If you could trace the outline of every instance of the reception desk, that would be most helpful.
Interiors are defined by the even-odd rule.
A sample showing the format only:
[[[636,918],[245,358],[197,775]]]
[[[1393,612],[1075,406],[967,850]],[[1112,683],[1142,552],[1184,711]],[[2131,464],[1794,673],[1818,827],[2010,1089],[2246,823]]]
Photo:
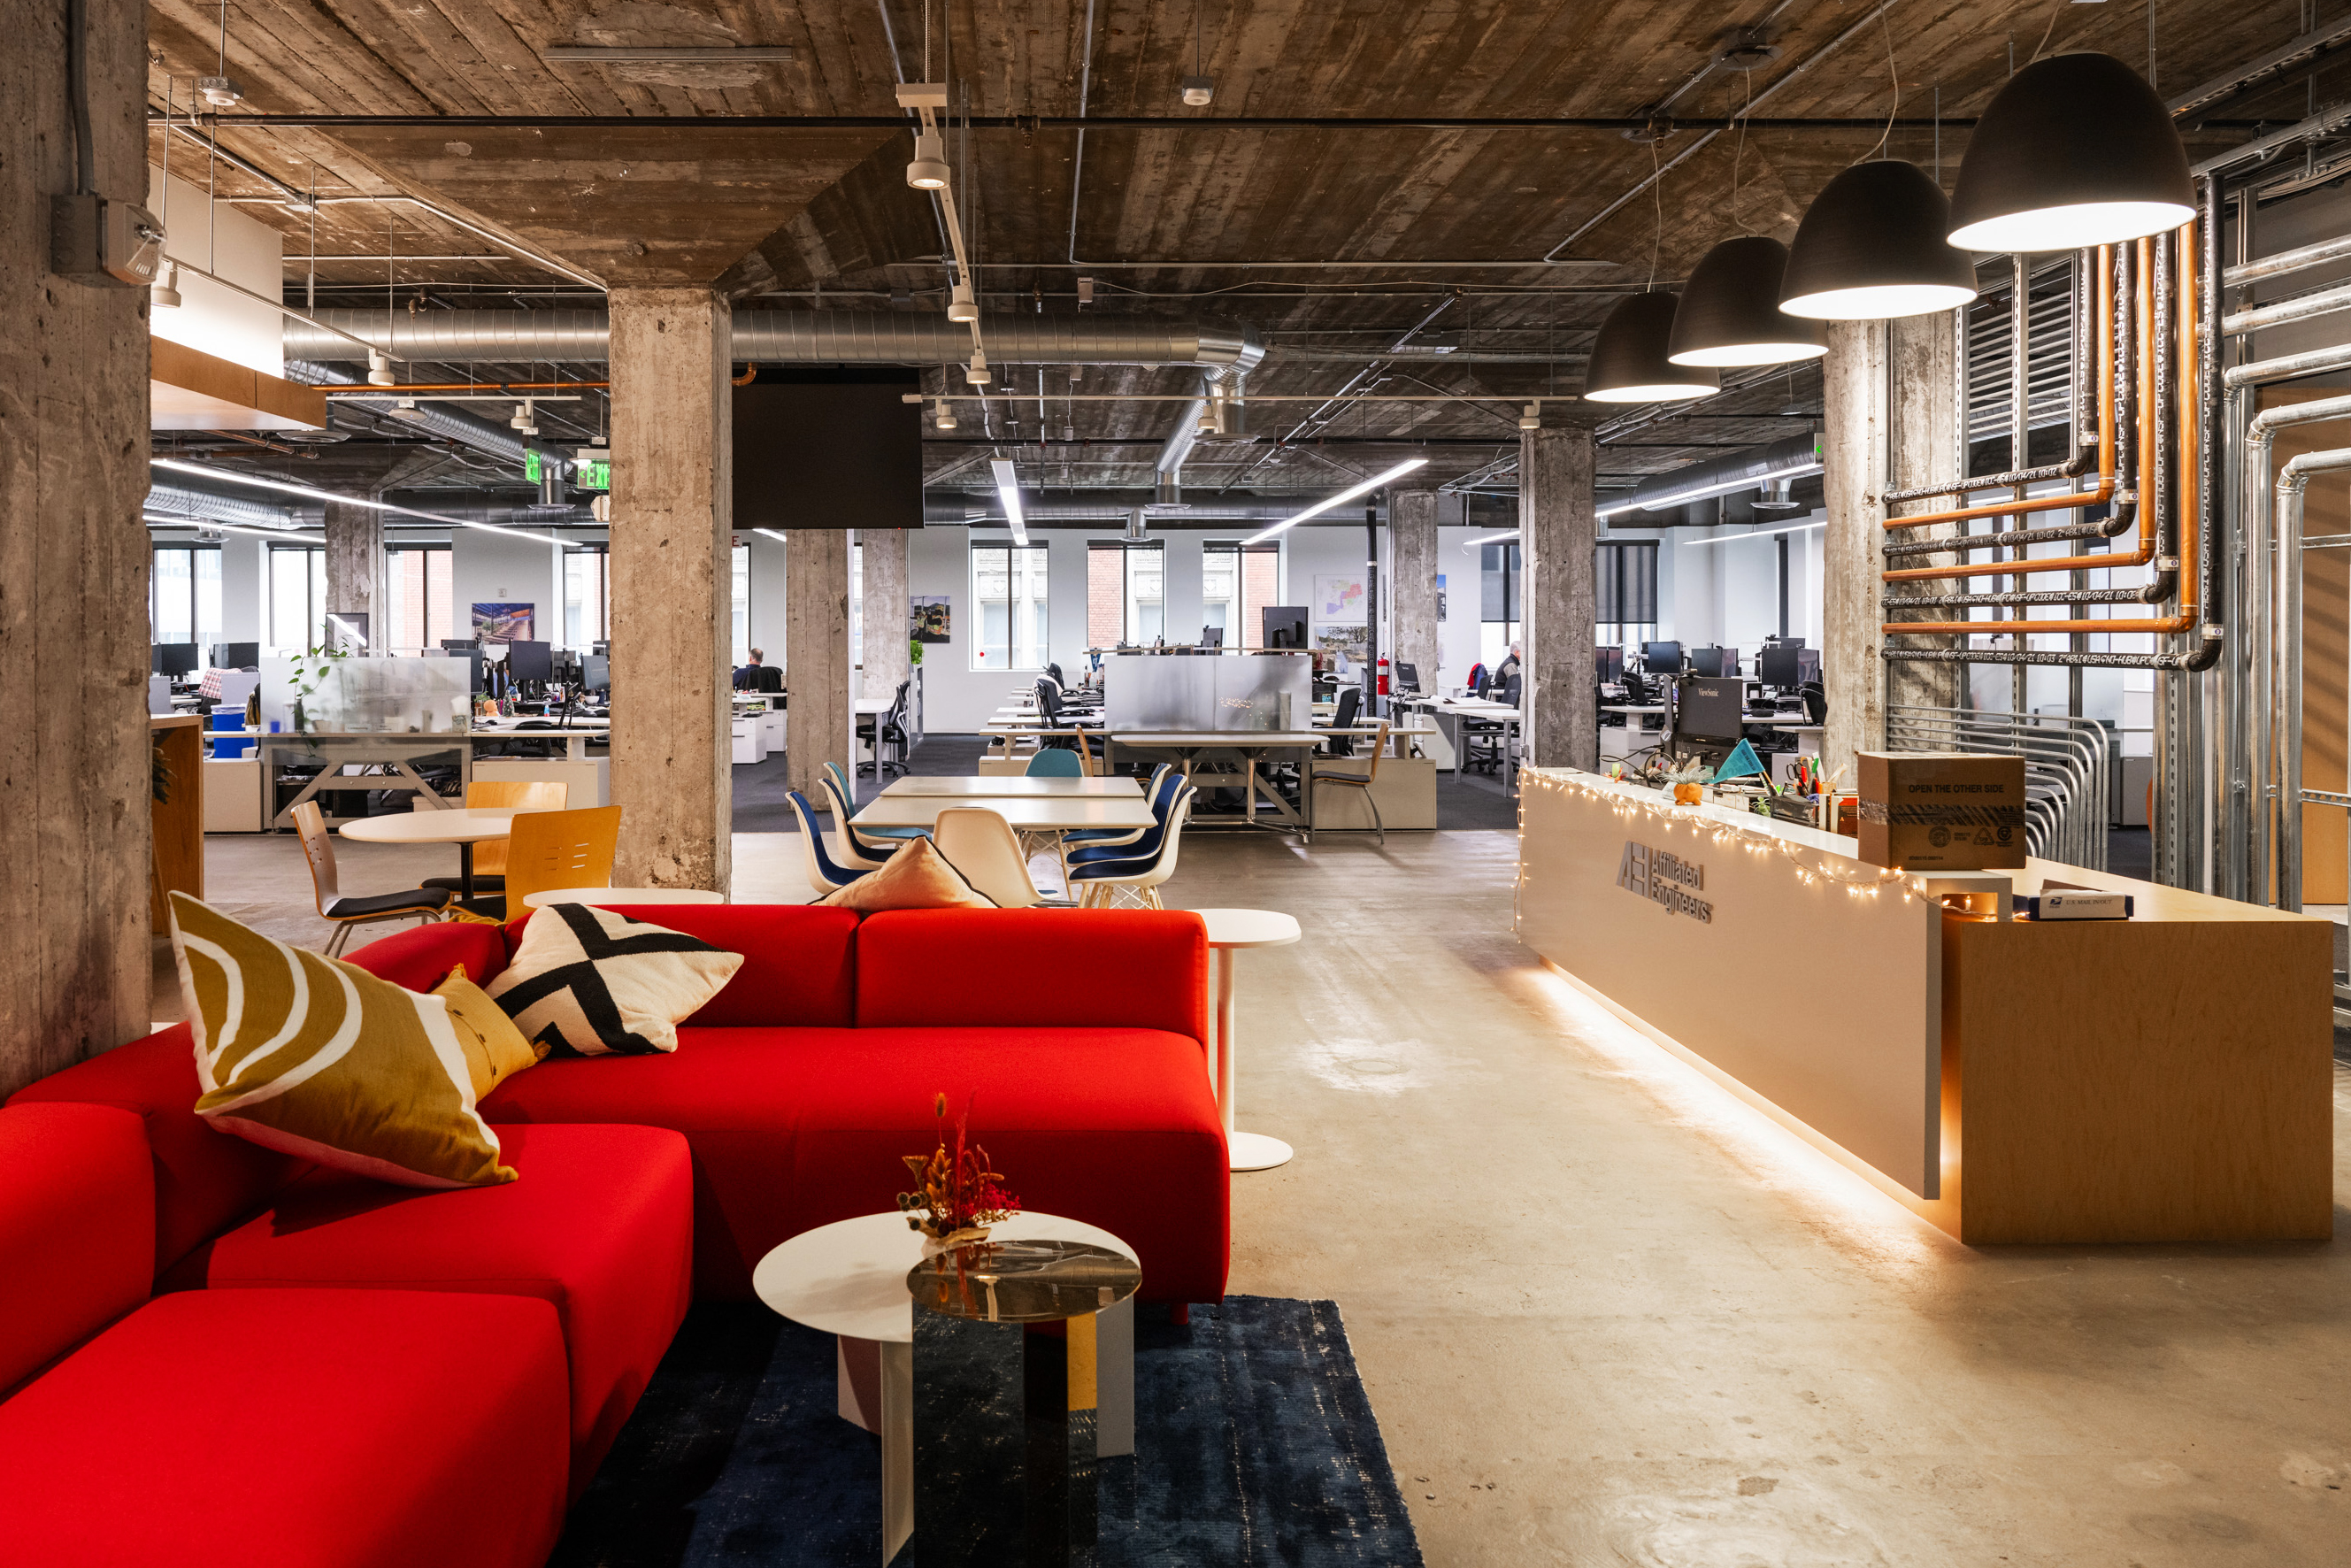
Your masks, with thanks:
[[[1714,805],[1677,807],[1656,791],[1562,768],[1524,770],[1517,932],[1552,967],[1667,1049],[1965,1243],[2323,1239],[2332,1225],[2332,932],[2328,922],[2036,860],[2005,876],[2018,894],[2072,886],[2131,893],[2136,911],[2127,922],[2030,923],[1951,913],[1928,882],[1859,861],[1852,840]]]

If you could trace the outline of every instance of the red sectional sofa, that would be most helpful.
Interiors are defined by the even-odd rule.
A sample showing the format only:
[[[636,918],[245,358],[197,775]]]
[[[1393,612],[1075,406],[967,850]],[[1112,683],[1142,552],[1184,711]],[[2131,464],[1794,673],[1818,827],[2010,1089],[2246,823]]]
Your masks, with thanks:
[[[675,1054],[549,1061],[507,1082],[483,1105],[521,1180],[497,1187],[429,1193],[330,1173],[214,1130],[197,1116],[192,1037],[179,1025],[27,1086],[0,1113],[0,1558],[11,1565],[530,1563],[542,1562],[695,1296],[747,1297],[755,1262],[791,1234],[893,1205],[906,1155],[930,1147],[934,1095],[947,1092],[1028,1207],[1102,1225],[1135,1246],[1148,1299],[1181,1303],[1222,1296],[1228,1244],[1227,1155],[1204,1053],[1206,935],[1196,916],[1173,912],[908,911],[871,916],[809,906],[667,905],[622,910],[747,955],[728,986],[683,1027]],[[350,955],[362,968],[423,991],[458,964],[486,981],[507,963],[521,928],[440,924],[403,932]]]

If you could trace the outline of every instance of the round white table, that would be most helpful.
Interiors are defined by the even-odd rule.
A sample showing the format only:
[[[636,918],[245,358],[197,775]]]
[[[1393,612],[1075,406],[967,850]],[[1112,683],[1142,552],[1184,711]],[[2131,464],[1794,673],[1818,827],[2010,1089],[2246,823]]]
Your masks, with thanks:
[[[460,848],[461,903],[473,899],[473,844],[511,836],[511,820],[521,807],[447,809],[390,814],[349,821],[336,831],[343,837],[360,841],[409,844],[455,842]]]
[[[522,901],[524,905],[534,910],[555,903],[582,903],[600,906],[616,904],[713,904],[726,902],[724,896],[714,890],[685,888],[631,887],[545,889],[527,894]]]
[[[1217,1097],[1228,1138],[1229,1169],[1238,1172],[1276,1168],[1292,1159],[1294,1151],[1286,1142],[1268,1135],[1236,1131],[1235,1124],[1236,1053],[1237,1042],[1234,995],[1234,954],[1238,949],[1288,945],[1301,941],[1301,931],[1294,917],[1279,912],[1222,908],[1193,911],[1206,922],[1213,970],[1216,1082]]]
[[[913,1533],[913,1301],[906,1276],[922,1260],[922,1238],[898,1211],[858,1217],[803,1232],[770,1250],[754,1269],[754,1291],[763,1303],[784,1317],[836,1336],[837,1409],[841,1417],[881,1437],[883,1473],[882,1563],[886,1565]],[[1099,1314],[1096,1453],[1106,1458],[1134,1452],[1133,1297]],[[1088,1242],[1134,1259],[1134,1250],[1115,1235],[1083,1223],[1047,1214],[1021,1213],[990,1229],[990,1240],[1056,1239]]]

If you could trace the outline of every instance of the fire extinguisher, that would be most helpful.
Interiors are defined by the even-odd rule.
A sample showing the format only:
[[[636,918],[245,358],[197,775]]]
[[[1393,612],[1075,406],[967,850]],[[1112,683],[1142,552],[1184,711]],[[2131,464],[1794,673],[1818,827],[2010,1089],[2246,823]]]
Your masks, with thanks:
[[[1379,695],[1390,695],[1389,659],[1384,655],[1377,661],[1377,670],[1376,691]]]

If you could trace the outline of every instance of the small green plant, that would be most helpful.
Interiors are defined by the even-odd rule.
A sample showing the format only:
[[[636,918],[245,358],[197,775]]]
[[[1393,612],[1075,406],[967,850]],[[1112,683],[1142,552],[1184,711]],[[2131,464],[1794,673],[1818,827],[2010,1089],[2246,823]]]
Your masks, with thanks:
[[[309,720],[305,708],[305,700],[321,687],[335,664],[350,656],[346,649],[312,647],[295,655],[292,661],[292,720],[295,733],[307,733],[309,728]]]
[[[921,665],[924,655],[924,644],[919,641],[910,639],[910,664]]]

